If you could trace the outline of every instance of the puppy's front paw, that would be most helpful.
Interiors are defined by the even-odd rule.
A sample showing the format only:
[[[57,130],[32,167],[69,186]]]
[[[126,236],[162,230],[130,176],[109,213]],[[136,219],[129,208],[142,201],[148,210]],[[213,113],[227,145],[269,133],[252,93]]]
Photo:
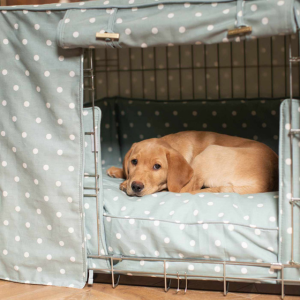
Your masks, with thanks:
[[[107,173],[108,176],[115,178],[123,178],[123,169],[115,167],[112,167],[108,169],[106,173]]]
[[[120,190],[122,190],[124,192],[128,191],[127,190],[127,180],[123,182],[120,184]]]

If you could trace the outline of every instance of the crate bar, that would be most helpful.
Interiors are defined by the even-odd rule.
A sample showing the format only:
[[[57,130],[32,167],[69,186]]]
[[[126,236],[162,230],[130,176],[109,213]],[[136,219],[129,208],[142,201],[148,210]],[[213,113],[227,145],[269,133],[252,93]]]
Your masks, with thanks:
[[[232,41],[230,44],[230,62],[231,78],[231,97],[233,100],[234,96],[234,91],[233,76],[234,78],[233,71],[233,56]]]
[[[287,97],[287,47],[286,36],[284,36],[284,69],[285,85],[285,94]]]
[[[217,70],[218,68],[218,99],[221,99],[221,95],[220,97],[221,92],[221,88],[220,73],[220,67],[219,69],[220,63],[220,55],[219,44],[217,44],[217,57],[218,61],[217,62],[218,66]]]
[[[178,46],[178,50],[179,66],[179,79],[180,95],[180,100],[182,100],[182,67],[181,52],[181,46]]]
[[[273,39],[271,36],[270,41],[270,46],[271,50],[270,48],[271,59],[270,57],[271,61],[271,67],[270,65],[271,69],[271,98],[273,98],[274,89],[274,85],[273,82],[274,84],[273,75],[274,77],[273,70]]]
[[[284,299],[285,295],[284,284],[284,267],[282,267],[281,272],[281,299]]]
[[[156,49],[154,46],[153,50],[153,54],[154,70],[154,78],[155,94],[155,100],[157,100],[157,67],[156,62],[157,64],[156,59]]]
[[[292,134],[300,133],[300,129],[291,129],[290,132]]]
[[[226,284],[226,264],[227,263],[223,262],[223,277],[224,289],[224,293],[223,291],[224,295],[225,297],[227,293]]]
[[[121,91],[121,86],[120,81],[121,83],[120,78],[120,51],[121,50],[117,49],[117,63],[118,71],[117,69],[118,74],[117,72],[118,78],[118,95],[120,95]]]
[[[130,98],[132,98],[133,85],[132,82],[132,61],[131,48],[129,48],[129,71],[130,87]]]
[[[298,97],[300,93],[300,66],[298,63]],[[298,46],[297,44],[298,48],[298,55],[300,58],[300,33],[298,30],[298,37],[297,35],[298,39]]]
[[[167,81],[167,99],[170,100],[170,90],[169,75],[169,47],[166,47],[166,72],[167,78],[166,83]]]
[[[94,54],[92,49],[89,49],[88,52],[89,64],[89,68],[85,70],[87,70],[90,72],[91,78],[90,77],[91,83],[91,88],[89,89],[91,92],[92,111],[93,119],[93,132],[91,132],[85,133],[92,135],[95,149],[96,150],[97,141],[96,136],[96,130],[95,109],[95,92],[94,71],[94,59],[93,54]],[[94,175],[88,176],[90,177],[94,177],[95,179],[95,194],[84,194],[84,197],[94,197],[96,198],[97,222],[97,237],[98,255],[100,255],[100,240],[99,235],[100,237],[99,218],[99,207],[98,190],[99,192],[98,183],[99,174],[98,176],[97,155],[97,151],[94,151]]]
[[[145,97],[145,81],[144,74],[145,76],[144,67],[144,49],[141,49],[141,63],[142,75],[141,73],[142,77],[142,88],[143,100]]]
[[[259,60],[260,55],[259,50],[259,39],[257,39],[257,85],[258,91],[257,89],[258,94],[258,98],[260,98],[260,58]]]
[[[291,57],[290,55],[289,61],[292,62],[300,62],[300,57]]]
[[[226,279],[235,280],[237,279],[243,281],[252,281],[256,282],[269,281],[274,281],[282,283],[299,283],[299,281],[297,280],[281,279],[264,277],[258,278],[252,277],[254,278],[248,277],[248,278],[232,276],[226,276]],[[136,274],[140,275],[140,274],[148,276],[164,276],[164,273],[154,272],[135,271],[127,270],[114,270],[114,274],[123,275],[127,275],[127,273]],[[223,279],[223,276],[217,276],[201,275],[189,274],[189,275],[185,273],[185,277],[203,278],[207,279],[208,278],[212,280],[219,279]],[[97,272],[98,273],[111,273],[111,269],[105,269],[91,268],[88,270],[92,270]],[[177,273],[168,273],[169,276],[173,276],[173,277],[177,278]],[[170,281],[168,285],[167,284],[167,289],[169,289],[170,285]],[[189,280],[199,280],[197,279],[193,279],[193,278]]]
[[[93,126],[93,132],[94,132],[93,136],[94,148],[95,146],[94,157],[95,183],[96,193],[95,191],[96,196],[96,200],[97,220],[97,237],[98,255],[100,255],[100,240],[99,235],[100,237],[99,218],[99,203],[98,192],[99,188],[98,181],[98,175],[97,154],[97,150],[96,152],[97,145],[96,130],[95,109],[95,92],[94,71],[94,51],[91,49],[89,49],[90,61],[90,68],[92,69],[91,74],[92,76],[91,81],[91,85],[93,89],[91,93],[92,94],[92,98]],[[108,89],[107,92],[108,94]]]
[[[96,55],[96,51],[94,49],[92,53],[93,65],[94,63],[93,70],[93,74],[92,74],[94,78],[94,82],[97,82],[97,79],[95,71],[97,67]],[[94,86],[95,90],[94,88],[94,98],[97,99],[97,90]]]
[[[243,43],[244,57],[244,94],[246,100],[247,97],[247,65],[246,61],[247,63],[246,58],[246,41],[245,39]]]
[[[291,131],[292,125],[292,107],[293,91],[292,87],[293,83],[292,66],[292,45],[291,36],[289,36],[289,77],[290,101],[289,108],[290,128],[289,140],[290,142],[290,159],[293,160],[293,135]],[[291,226],[292,230],[291,235],[291,258],[290,263],[293,264],[294,262],[294,232],[293,228],[294,224],[294,203],[292,200],[291,205]],[[291,181],[290,185],[291,189],[291,197],[292,199],[294,194],[293,191],[293,163],[291,163],[290,168],[290,175]]]
[[[110,59],[105,59],[107,60],[103,59],[99,59],[98,62],[101,62],[99,63],[104,62],[105,65],[105,61],[116,62],[116,59],[114,58]],[[114,64],[117,65],[117,64],[118,63]]]
[[[163,68],[159,68],[160,71],[172,71],[189,70],[193,70],[191,69],[198,70],[214,70],[217,68],[214,66],[199,67],[195,66],[194,68],[188,67],[180,67],[182,68],[177,67],[173,67],[167,68],[169,67]],[[143,68],[145,69],[138,68],[134,68],[130,70],[134,72],[139,71],[155,71],[155,68]],[[242,65],[238,66],[234,66],[235,69],[244,69],[244,66]],[[257,66],[250,65],[246,67],[248,68],[257,69]],[[98,70],[94,73],[104,73],[107,71],[103,70]],[[285,67],[282,65],[275,65],[277,66],[273,66],[273,68],[280,68]],[[264,68],[267,67],[271,67],[268,65],[261,64],[260,67]],[[219,69],[228,69],[228,67],[226,66],[220,66]],[[119,72],[128,72],[128,69],[123,69],[125,70],[120,69]],[[107,70],[108,73],[112,72],[116,72],[116,70]]]
[[[99,191],[99,188],[91,187],[84,187],[84,189],[92,190],[96,190]]]
[[[105,53],[105,67],[104,65],[106,72],[105,77],[106,85],[105,83],[106,91],[106,96],[109,97],[109,88],[108,79],[109,81],[108,76],[108,72],[107,72],[109,68],[108,63],[107,65],[107,61],[108,53],[107,55],[107,50],[106,47],[104,51]]]
[[[195,84],[194,80],[195,76],[194,65],[194,47],[192,44],[191,49],[191,64],[192,68],[191,66],[192,72],[192,96],[194,101],[195,98]]]
[[[110,272],[112,275],[112,284],[113,288],[118,285],[119,279],[121,274],[133,273],[139,275],[144,275],[149,276],[158,275],[164,277],[164,289],[166,293],[170,288],[171,280],[170,276],[177,277],[178,283],[177,293],[179,289],[179,284],[180,276],[178,272],[175,274],[171,273],[170,272],[167,277],[166,266],[166,262],[189,262],[209,264],[223,264],[223,276],[197,275],[193,274],[187,275],[185,271],[186,286],[185,287],[185,294],[187,290],[187,278],[191,277],[196,280],[203,278],[207,280],[211,279],[214,280],[219,279],[223,279],[224,286],[224,295],[226,296],[228,292],[227,286],[228,280],[235,280],[260,282],[267,281],[273,281],[281,283],[281,298],[284,299],[284,283],[300,283],[296,280],[292,280],[284,279],[284,268],[300,268],[300,265],[294,264],[293,265],[289,264],[285,265],[278,263],[273,264],[271,263],[255,263],[247,262],[225,261],[203,261],[199,259],[191,259],[187,258],[183,259],[178,258],[176,259],[172,258],[168,259],[169,258],[139,257],[124,257],[122,256],[118,257],[106,255],[101,256],[89,255],[88,258],[110,259],[111,265],[111,269],[105,269],[91,268],[90,270],[96,271],[99,273],[105,273]],[[246,278],[242,277],[226,276],[226,265],[234,265],[253,266],[268,267],[275,270],[281,270],[281,279],[275,278],[264,278],[266,277],[258,278]],[[121,260],[126,260],[141,261],[139,260],[150,261],[163,262],[163,273],[159,272],[145,272],[141,271],[121,270],[114,270],[113,265],[113,260],[123,261]],[[118,276],[119,274],[117,285],[114,284],[114,275],[117,271]],[[167,279],[169,275],[170,280],[168,285],[167,283]]]
[[[204,44],[204,71],[205,87],[205,99],[207,100],[208,91],[207,90],[207,67],[206,52],[206,44]]]
[[[114,275],[113,260],[113,258],[111,258],[111,267],[112,283],[112,288],[115,289],[119,284],[120,275],[118,275],[117,281],[115,284]]]
[[[177,286],[176,295],[180,290],[180,277],[178,271],[177,273]]]
[[[164,282],[165,292],[169,291],[168,290],[167,287],[167,281],[166,266],[166,260],[163,261],[164,271]]]
[[[114,289],[114,273],[113,262],[113,258],[111,257],[110,261],[111,265],[111,269],[112,281],[112,286]]]
[[[212,264],[216,264],[223,265],[224,263],[227,265],[233,265],[250,266],[267,267],[271,268],[272,267],[277,266],[277,270],[283,266],[287,268],[300,268],[300,263],[299,265],[295,264],[296,265],[284,264],[264,263],[237,261],[232,261],[210,260],[205,260],[197,258],[168,258],[164,257],[160,258],[154,257],[149,257],[127,256],[123,256],[99,255],[88,255],[88,258],[99,259],[108,259],[112,258],[117,261],[128,260],[139,261],[143,260],[143,261],[170,262],[180,262],[197,263]]]
[[[292,198],[291,201],[294,202],[299,202],[300,200],[300,198]]]

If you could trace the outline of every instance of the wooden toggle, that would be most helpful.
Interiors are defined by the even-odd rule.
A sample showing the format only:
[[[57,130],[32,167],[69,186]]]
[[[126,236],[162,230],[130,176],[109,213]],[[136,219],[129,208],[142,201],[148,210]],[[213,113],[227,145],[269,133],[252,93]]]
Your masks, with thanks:
[[[120,36],[120,34],[118,33],[103,33],[97,32],[96,34],[96,38],[99,39],[107,40],[108,39],[114,41],[114,40],[118,41]]]
[[[244,35],[252,32],[252,27],[250,26],[244,26],[230,30],[228,30],[228,36]]]

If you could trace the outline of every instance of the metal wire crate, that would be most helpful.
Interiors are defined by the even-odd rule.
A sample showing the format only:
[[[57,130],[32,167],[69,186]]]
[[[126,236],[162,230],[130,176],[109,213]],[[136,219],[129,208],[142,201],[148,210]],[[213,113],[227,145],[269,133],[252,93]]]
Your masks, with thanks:
[[[293,68],[293,62],[300,62],[300,58],[291,56],[300,50],[296,36],[282,37],[246,42],[207,46],[188,46],[146,49],[131,49],[89,50],[87,58],[89,76],[85,78],[88,96],[87,100],[95,107],[95,98],[118,96],[163,100],[184,99],[255,98],[270,98],[281,97],[290,99],[290,121],[292,117],[292,101],[293,95],[299,98],[299,65]],[[118,284],[120,275],[129,273],[140,276],[160,276],[164,278],[165,292],[170,289],[170,278],[175,278],[178,282],[178,292],[180,280],[185,280],[185,294],[187,290],[187,283],[190,277],[208,280],[221,280],[224,284],[224,296],[228,293],[228,281],[243,281],[258,282],[273,281],[281,284],[281,297],[284,298],[284,284],[300,283],[300,281],[286,279],[284,270],[288,268],[300,268],[300,264],[294,261],[294,207],[300,200],[294,197],[293,190],[293,169],[291,164],[291,224],[292,232],[290,261],[286,264],[276,263],[258,263],[223,261],[206,261],[199,259],[186,258],[178,259],[173,258],[139,257],[100,255],[98,234],[98,254],[88,255],[88,258],[106,260],[110,262],[111,269],[105,269],[89,268],[89,284],[93,284],[93,272],[109,274],[112,276],[112,287],[115,288]],[[219,276],[206,276],[168,273],[166,267],[167,262],[190,262],[202,264],[218,264],[223,266],[223,274]],[[226,275],[226,267],[230,265],[254,266],[280,270],[281,279],[230,277]],[[163,262],[163,269],[155,273],[137,272],[131,270],[115,271],[113,262],[123,260],[138,260]],[[292,146],[294,133],[299,135],[300,129],[290,128],[290,143]],[[168,58],[176,53],[177,63],[173,66]],[[213,80],[216,89],[208,89],[208,80]],[[183,55],[184,51],[189,51],[190,55],[189,62]],[[231,59],[224,59],[224,48]],[[251,62],[249,57],[250,53],[257,58]],[[95,179],[95,185],[96,195],[98,192],[98,183]],[[100,217],[97,209],[97,223],[99,227]],[[95,166],[95,178],[98,179],[98,170]],[[203,89],[199,90],[199,80],[201,80]],[[253,76],[255,80],[248,81],[249,76]],[[242,55],[236,55],[236,51],[241,51]],[[99,206],[98,195],[95,200]],[[165,89],[161,90],[160,85],[164,85]],[[173,89],[174,82],[178,88]],[[250,89],[250,83],[255,86]],[[278,49],[278,44],[283,45]],[[203,58],[198,60],[198,55]],[[117,273],[118,279],[114,280]],[[291,146],[291,158],[293,156]],[[96,155],[94,162],[96,167]]]
[[[231,99],[288,98],[290,93],[289,88],[289,42],[287,36],[278,36],[273,38],[256,39],[248,41],[228,43],[213,45],[189,45],[168,47],[137,49],[97,49],[94,54],[95,70],[95,91],[96,99],[117,96],[131,98],[164,100],[193,99]],[[293,95],[298,98],[300,94],[299,88],[300,68],[296,66],[293,70],[294,83],[293,88]],[[293,53],[299,53],[299,41],[297,35],[292,35],[291,40]]]

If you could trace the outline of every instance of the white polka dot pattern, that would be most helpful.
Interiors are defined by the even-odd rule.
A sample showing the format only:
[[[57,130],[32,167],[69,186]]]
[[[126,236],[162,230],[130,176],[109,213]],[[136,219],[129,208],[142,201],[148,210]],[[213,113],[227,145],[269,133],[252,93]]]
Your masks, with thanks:
[[[0,59],[0,120],[6,122],[0,122],[0,145],[7,145],[7,150],[0,152],[0,188],[1,192],[0,235],[1,243],[0,250],[0,261],[1,277],[16,281],[69,286],[80,288],[84,286],[85,280],[82,275],[85,267],[83,242],[79,187],[81,183],[81,150],[80,139],[70,140],[69,135],[80,136],[81,101],[79,88],[80,76],[74,76],[80,73],[80,55],[77,50],[64,50],[56,46],[56,31],[58,23],[63,16],[62,12],[47,12],[34,13],[30,8],[13,12],[7,10],[6,16],[12,23],[2,22],[3,13],[0,13],[0,42],[1,52],[6,59]],[[77,263],[72,259],[63,259],[62,257],[75,257]],[[78,274],[73,277],[67,274]],[[69,124],[65,120],[73,120]],[[66,270],[64,275],[60,269]],[[72,198],[71,204],[67,199]],[[1,257],[5,255],[5,262]]]
[[[288,263],[291,258],[291,241],[293,230],[294,232],[294,243],[299,243],[299,231],[297,227],[293,229],[291,226],[291,206],[290,201],[292,197],[299,197],[298,190],[294,187],[293,194],[291,190],[291,166],[295,166],[293,168],[294,183],[300,176],[298,167],[299,161],[299,142],[296,137],[292,138],[293,142],[293,155],[291,160],[290,143],[290,137],[289,130],[292,128],[298,128],[299,116],[300,108],[300,104],[298,100],[293,100],[292,121],[292,125],[291,127],[290,114],[290,107],[289,100],[284,100],[281,106],[281,117],[280,126],[281,142],[280,140],[281,158],[279,161],[281,170],[279,179],[280,187],[280,191],[279,204],[280,210],[279,214],[269,216],[269,223],[277,222],[278,217],[280,221],[279,241],[281,252],[281,259],[284,263]],[[291,278],[295,276],[299,277],[300,273],[299,271],[295,273],[287,270],[287,275]],[[300,256],[299,252],[294,250],[294,261],[300,261]],[[268,248],[270,252],[277,251],[271,243]],[[298,218],[298,212],[294,209],[294,218]],[[278,6],[282,7],[284,1],[278,1]]]
[[[144,256],[173,257],[175,252],[179,258],[200,256],[204,259],[215,259],[235,261],[249,260],[255,262],[262,257],[264,261],[274,261],[278,252],[277,241],[278,234],[276,212],[277,193],[268,193],[268,195],[248,195],[240,196],[236,194],[204,194],[195,195],[169,194],[165,192],[157,193],[140,198],[127,196],[114,185],[115,180],[106,176],[104,167],[102,176],[105,176],[104,191],[104,202],[107,222],[104,223],[106,232],[116,232],[112,235],[106,235],[108,245],[110,245],[112,253],[120,253],[124,255]],[[222,273],[222,265],[206,266],[200,267],[196,264],[182,263],[182,267],[188,272],[195,274],[203,274],[203,268],[210,273]],[[227,270],[230,274],[234,269],[241,276],[248,276],[257,274],[269,276],[268,270],[257,270],[251,267],[242,266]],[[143,265],[136,261],[131,266],[139,264],[136,268],[148,266],[153,271],[156,265],[145,261]],[[168,270],[175,270],[176,266],[172,263],[168,263]],[[174,200],[182,202],[179,206],[174,206]],[[264,207],[258,207],[263,201]],[[200,242],[205,240],[205,244]],[[259,217],[263,214],[264,218]]]
[[[224,34],[228,29],[228,23],[234,23],[238,17],[240,23],[244,23],[243,18],[247,16],[247,25],[252,26],[252,38],[282,34],[282,28],[286,28],[286,24],[281,19],[293,19],[292,8],[286,10],[287,2],[275,0],[268,1],[268,9],[257,1],[244,1],[242,6],[237,10],[237,1],[209,3],[191,3],[187,2],[183,4],[165,4],[158,1],[138,1],[124,1],[122,5],[128,5],[127,9],[118,10],[114,23],[114,31],[126,34],[121,36],[120,43],[114,42],[115,47],[138,47],[169,46],[184,43],[193,45],[201,43],[213,44],[231,41],[240,41],[245,37],[228,37]],[[103,47],[103,42],[94,38],[95,33],[106,29],[107,20],[100,18],[97,10],[90,10],[82,9],[69,11],[63,20],[64,25],[59,36],[59,44],[63,47],[75,48],[82,46]],[[110,15],[114,13],[113,6],[119,4],[121,0],[104,1],[100,0],[103,10]],[[286,32],[292,33],[295,23],[291,22]],[[168,32],[169,38],[165,38],[164,32]],[[147,10],[143,7],[147,3]]]
[[[57,163],[70,157],[69,148],[79,145],[81,134],[67,124],[68,118],[57,114],[58,111],[62,111],[66,108],[60,107],[62,102],[52,100],[47,98],[48,102],[43,104],[43,109],[40,108],[41,114],[37,115],[33,114],[33,108],[36,108],[41,102],[36,101],[42,99],[48,88],[52,88],[53,95],[57,98],[63,97],[67,99],[70,94],[70,90],[74,91],[78,84],[77,80],[80,74],[78,67],[77,61],[72,64],[72,68],[66,70],[65,63],[78,58],[71,58],[61,49],[58,57],[55,52],[56,63],[55,68],[52,68],[52,62],[46,69],[45,58],[45,54],[54,55],[53,52],[46,52],[55,49],[55,36],[46,30],[43,22],[45,18],[55,18],[57,23],[62,16],[50,11],[43,12],[43,18],[33,17],[34,13],[30,10],[25,9],[18,12],[22,17],[17,24],[13,22],[12,30],[14,30],[14,34],[20,34],[17,37],[20,45],[30,52],[30,58],[32,62],[26,71],[22,70],[22,76],[31,76],[27,79],[34,78],[38,78],[38,86],[36,86],[34,91],[37,96],[34,96],[33,99],[22,99],[20,111],[26,110],[26,114],[31,117],[32,121],[28,121],[28,128],[22,128],[22,132],[18,134],[16,145],[17,152],[11,150],[11,145],[9,155],[16,155],[22,148],[18,143],[24,144],[29,143],[30,147],[28,151],[33,158],[23,159],[19,162],[24,166],[19,174],[13,174],[12,179],[14,185],[22,183],[24,176],[27,167],[30,172],[33,167],[34,161],[43,156],[44,152],[52,150],[53,158],[42,162],[36,175],[37,179],[31,178],[31,182],[37,186],[22,192],[26,204],[36,197],[35,189],[38,189],[45,177],[52,176],[54,170],[62,168],[63,171],[57,173],[62,175],[65,172],[69,179],[73,180],[72,186],[78,185],[79,178],[75,178],[75,174],[81,168],[78,164],[74,166],[74,161],[68,161],[68,163]],[[195,223],[203,225],[196,225],[199,231],[207,235],[211,230],[213,233],[215,226],[224,226],[224,234],[234,234],[243,227],[254,234],[255,230],[260,230],[260,234],[252,238],[263,239],[263,235],[268,234],[273,234],[266,232],[259,227],[260,222],[256,222],[255,215],[250,214],[249,211],[242,211],[241,216],[249,215],[249,220],[242,216],[240,221],[231,223],[231,215],[225,206],[224,210],[218,200],[214,198],[207,200],[206,197],[197,197],[197,201],[203,201],[205,205],[205,210],[216,210],[216,207],[220,207],[220,211],[214,211],[214,218],[222,218],[217,220],[218,224],[211,224],[203,215],[192,199],[185,199],[190,201],[184,204],[193,206],[189,218],[195,218]],[[40,195],[42,200],[41,205],[52,205],[51,201],[55,201],[52,195],[52,189],[59,190],[57,193],[63,193],[58,196],[61,200],[63,210],[55,206],[53,221],[53,225],[44,224],[45,231],[37,239],[37,248],[46,247],[48,229],[52,231],[57,230],[55,224],[63,224],[66,216],[66,211],[65,207],[73,207],[78,204],[78,196],[74,190],[68,191],[68,184],[65,179],[56,177],[51,179],[52,181],[49,191],[44,191],[50,196],[44,196],[44,193]],[[57,283],[54,281],[59,279],[64,280],[71,273],[70,269],[78,263],[82,256],[76,244],[72,246],[72,235],[80,235],[80,228],[74,224],[67,224],[63,230],[64,234],[68,234],[68,239],[58,237],[56,244],[60,251],[65,251],[65,249],[75,249],[76,254],[69,253],[67,257],[68,262],[64,261],[56,268],[57,270],[56,278],[51,279],[46,283],[51,285]],[[165,29],[151,23],[156,20],[149,17],[144,17],[140,20],[145,24],[149,21],[148,27],[149,38],[141,40],[134,38],[139,35],[138,28],[129,28],[125,18],[119,13],[115,25],[117,29],[122,29],[121,32],[125,32],[128,40],[132,42],[137,39],[139,42],[138,46],[145,48],[150,47],[160,39]],[[205,16],[205,12],[196,10],[190,13],[190,11],[194,4],[186,3],[182,5],[182,10],[189,15],[190,22],[183,22],[183,24],[177,24],[174,33],[184,40],[189,41],[190,38],[194,39],[197,35],[193,34],[193,22],[198,22]],[[118,208],[118,213],[124,215],[127,226],[136,226],[138,222],[136,220],[130,205],[122,203],[122,198],[125,195],[120,195],[118,200],[111,202],[115,204],[121,202],[122,204]],[[212,24],[207,24],[203,29],[203,36],[200,40],[216,37],[220,41],[225,38],[218,33],[223,31],[216,23],[212,22]],[[22,61],[22,53],[15,53],[8,48],[14,44],[11,38],[12,34],[4,34],[0,40],[5,51],[12,52],[12,57],[15,64],[20,60]],[[161,18],[163,14],[165,18],[168,22],[179,21],[176,12],[170,13],[166,5],[157,3],[154,8],[158,13],[157,17]],[[151,254],[165,255],[169,248],[173,247],[177,240],[170,235],[165,233],[162,238],[165,249],[151,249]],[[221,3],[211,3],[210,9],[220,10],[219,12],[227,18],[232,17],[235,10],[231,3],[225,3],[223,7]],[[17,80],[9,86],[9,92],[14,94],[14,97],[23,97],[26,84],[24,80],[18,82]],[[81,8],[78,11],[82,16],[86,15],[88,26],[98,26],[97,20],[97,16],[91,16],[89,10],[82,9],[82,7],[88,7],[89,4],[82,2],[77,5]],[[156,220],[155,209],[144,207],[143,211],[152,212],[149,216],[155,218],[155,220],[146,220],[153,223],[152,230],[160,230],[166,226],[161,217]],[[261,27],[277,28],[280,24],[276,24],[280,18],[271,18],[271,16],[258,14],[262,17],[259,21]],[[72,43],[82,43],[81,39],[85,37],[80,28],[73,28],[71,33],[66,40],[70,39],[70,44],[65,46],[72,48]],[[41,136],[41,142],[32,143],[35,137],[36,131],[29,128],[29,124],[33,126],[32,128],[38,128],[45,124],[49,124],[53,125]],[[139,233],[135,236],[138,240],[148,246],[151,239],[151,235],[147,228],[141,228]],[[210,241],[210,246],[218,252],[223,246],[226,236],[213,236]],[[159,193],[157,199],[157,206],[165,208],[167,217],[173,216],[180,216],[176,211],[170,215],[173,210],[169,208],[170,202],[164,198],[164,205],[158,205],[163,202]],[[270,207],[264,202],[254,198],[246,198],[249,203],[250,199],[255,203],[253,207],[261,213],[262,210],[268,211]],[[44,34],[43,49],[34,49],[33,34]],[[70,116],[71,114],[74,118],[82,114],[77,114],[80,104],[78,101],[73,107],[73,103],[67,103],[66,107]],[[255,5],[245,2],[245,9],[248,14],[255,17],[255,12],[261,9],[259,5]],[[11,109],[10,97],[7,94],[1,95],[2,110],[7,108],[9,113]],[[0,67],[4,80],[13,74],[14,70],[8,66],[2,66],[0,61]],[[191,248],[194,247],[195,251],[199,251],[198,238],[190,239],[186,241],[185,247]],[[21,116],[22,114],[15,113],[14,115],[9,115],[10,121],[16,122],[27,126]],[[237,244],[242,246],[245,250],[251,253],[255,252],[248,240],[244,241],[240,240]],[[268,226],[276,226],[277,218],[273,212],[266,217],[266,221],[272,225]],[[123,241],[126,233],[119,228],[113,236],[116,240]],[[47,270],[45,266],[37,262],[35,268],[35,273],[44,274]],[[277,255],[277,249],[272,245],[263,245],[262,249],[269,249],[269,255]],[[27,24],[23,18],[33,18],[26,36],[22,36],[24,28]],[[9,200],[14,197],[14,190],[8,189],[3,191],[3,196]],[[23,212],[24,207],[21,201],[18,206],[13,205],[13,212],[14,214]],[[43,216],[46,207],[42,207],[34,210],[34,215],[39,218]],[[73,24],[75,19],[71,16],[64,20],[65,28],[69,28]],[[10,138],[11,133],[10,129],[3,128],[0,138]],[[184,221],[180,220],[176,222],[177,234],[183,233],[187,230],[178,231],[178,228],[186,228],[181,225],[193,227],[184,223],[177,224]],[[7,167],[2,165],[3,169],[7,170],[12,167],[12,161],[11,157],[4,157]],[[61,144],[56,130],[62,130],[65,135],[64,143]],[[63,78],[62,74],[66,74],[67,78],[54,83],[53,78],[57,78],[56,73],[62,71],[59,75]],[[189,272],[195,272],[196,266],[190,263],[185,269]],[[243,207],[239,203],[238,207],[234,207],[231,201],[230,209],[235,213]],[[22,266],[13,264],[14,271],[22,274]],[[33,221],[29,227],[23,225],[29,223],[22,222],[22,228],[27,231],[33,229]],[[14,237],[16,242],[23,243],[22,233]],[[3,222],[6,229],[13,222],[8,220],[8,215]],[[173,128],[172,121],[164,122],[164,128]],[[112,243],[109,249],[111,251],[118,251],[118,246]],[[74,283],[70,283],[70,286],[82,284],[82,271],[81,269],[81,279]],[[105,226],[115,226],[115,220],[111,217],[111,222],[107,222]],[[209,114],[217,119],[220,115],[216,110]],[[245,274],[249,272],[248,268],[240,268],[239,273]],[[276,1],[275,5],[279,7],[284,6],[285,1]],[[111,154],[117,151],[113,146],[106,147]],[[222,266],[214,266],[214,272],[222,272]],[[7,247],[2,250],[4,255],[9,255],[11,251]],[[178,249],[178,257],[185,256],[185,251]],[[32,257],[31,249],[29,252],[22,252],[21,255],[25,257],[28,255]],[[115,2],[112,0],[110,1],[103,1],[103,5],[111,5]],[[121,134],[124,139],[129,139],[129,133],[127,132]],[[141,10],[133,8],[130,13],[138,14]],[[189,121],[182,124],[184,128],[191,127]],[[140,266],[146,267],[147,261],[139,261]],[[138,0],[135,1],[131,0],[127,2],[138,6]],[[128,253],[133,251],[136,253],[141,250],[128,248]],[[56,4],[48,7],[62,7],[66,4]],[[209,128],[210,124],[207,122],[203,123],[203,128]],[[240,259],[240,258],[235,252],[230,258]],[[267,123],[261,123],[261,128],[268,128]],[[224,130],[230,126],[226,123],[222,123]],[[50,116],[55,116],[53,124],[49,120]],[[86,203],[85,207],[92,207],[91,203]],[[249,224],[256,224],[256,228],[251,228]],[[192,40],[193,44],[200,42],[197,40]],[[209,259],[208,255],[203,255],[204,259]],[[152,125],[147,128],[154,128],[153,123],[148,123]],[[90,241],[94,239],[95,235],[91,235]],[[144,137],[146,133],[141,133],[139,135]],[[74,96],[73,91],[71,96],[73,102]],[[287,166],[293,163],[288,160]],[[155,226],[154,222],[158,222],[159,226]],[[42,65],[44,70],[38,70]],[[259,141],[259,135],[254,135]],[[156,201],[156,196],[150,199]],[[47,259],[53,255],[47,254]],[[286,191],[285,196],[291,192]],[[239,17],[244,14],[239,12]],[[251,116],[255,117],[259,113],[255,114]],[[112,188],[111,193],[116,192]],[[179,116],[182,112],[178,110]],[[261,202],[265,205],[259,206]],[[288,233],[292,231],[287,228]],[[62,116],[62,120],[57,118]],[[192,213],[197,210],[197,214]],[[243,226],[239,225],[242,221]],[[176,117],[177,113],[172,115]],[[55,128],[52,133],[52,127]],[[144,205],[143,200],[140,203]],[[113,195],[112,199],[117,195]],[[65,122],[57,121],[64,120]],[[113,9],[108,12],[111,13]],[[137,124],[131,123],[135,126]],[[214,203],[212,205],[207,203]],[[274,19],[277,21],[274,23]],[[219,217],[220,214],[224,214]]]
[[[118,109],[112,111],[110,107],[106,105],[104,101],[99,101],[99,107],[107,113],[103,114],[103,121],[101,127],[102,134],[101,142],[106,145],[102,147],[102,153],[103,167],[110,165],[114,165],[121,155],[120,143],[126,145],[122,151],[126,151],[130,145],[137,141],[155,136],[161,136],[176,132],[187,130],[204,130],[213,131],[226,134],[237,135],[247,138],[253,139],[254,135],[258,141],[265,142],[274,150],[278,149],[278,128],[272,125],[279,122],[279,110],[280,100],[269,101],[262,106],[259,100],[254,100],[242,106],[240,100],[232,101],[228,102],[220,100],[217,104],[210,101],[182,101],[174,103],[161,101],[157,102],[149,100],[144,102],[133,100],[119,99],[113,103]],[[117,123],[109,116],[114,113],[117,119],[118,117],[123,125],[119,127],[120,135],[116,136],[115,127]],[[256,118],[256,122],[248,122],[245,127],[245,116],[252,115]],[[256,112],[254,109],[260,104],[260,110]],[[261,126],[262,123],[267,123],[266,127]],[[147,82],[147,76],[144,72],[145,80]],[[277,138],[270,138],[270,136],[277,136]],[[212,117],[219,119],[216,122]],[[201,123],[198,121],[201,116]],[[276,111],[275,115],[272,111]]]

